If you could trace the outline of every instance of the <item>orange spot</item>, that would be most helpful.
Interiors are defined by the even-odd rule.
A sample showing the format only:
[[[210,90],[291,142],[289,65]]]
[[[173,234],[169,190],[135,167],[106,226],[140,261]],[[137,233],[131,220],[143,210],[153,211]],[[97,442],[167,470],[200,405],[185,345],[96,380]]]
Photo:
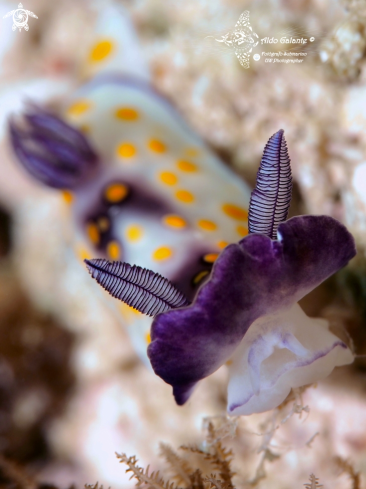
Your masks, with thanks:
[[[78,116],[84,113],[90,109],[91,108],[91,104],[89,101],[85,100],[79,100],[68,107],[67,111],[68,115],[73,116]]]
[[[248,219],[248,215],[247,210],[233,204],[224,204],[222,207],[223,212],[228,216],[236,220],[246,220]]]
[[[227,245],[228,246],[229,243],[225,241],[219,241],[217,244],[220,249],[224,249]]]
[[[178,182],[178,178],[177,177],[174,173],[170,172],[162,172],[160,175],[160,180],[167,185],[174,185]]]
[[[177,166],[181,171],[186,172],[196,172],[198,168],[197,169],[197,165],[189,161],[184,160],[180,160],[177,162]]]
[[[104,195],[107,201],[108,201],[112,203],[116,203],[121,201],[127,197],[128,193],[128,188],[125,184],[115,183],[117,184],[112,184],[108,186],[105,190]]]
[[[154,152],[158,153],[162,153],[166,151],[166,146],[163,142],[159,141],[161,140],[151,139],[148,144],[149,149]]]
[[[117,149],[117,152],[120,157],[127,158],[133,157],[136,153],[136,149],[134,145],[130,143],[125,142],[125,143],[120,144]]]
[[[143,314],[141,313],[132,307],[124,303],[120,303],[119,305],[120,311],[121,311],[123,315],[125,320],[132,324],[137,315],[138,316]]]
[[[81,246],[78,246],[76,250],[76,252],[80,260],[83,261],[86,259],[91,259],[91,255],[87,249]]]
[[[163,221],[166,225],[174,228],[181,229],[185,227],[186,227],[186,222],[182,217],[175,215],[166,215],[168,216],[164,216]]]
[[[107,246],[107,253],[110,259],[114,260],[118,260],[120,257],[120,249],[119,244],[115,241],[111,241]]]
[[[225,365],[228,366],[232,365],[233,361],[231,360],[229,360],[225,362]]]
[[[113,49],[113,45],[111,41],[107,40],[106,40],[98,42],[94,45],[90,53],[90,61],[93,62],[99,62],[103,60],[109,56]]]
[[[248,231],[247,227],[240,225],[236,227],[238,234],[242,237],[244,237],[248,235]]]
[[[69,191],[67,190],[63,190],[62,193],[62,197],[64,201],[68,204],[71,204],[73,202],[74,198],[73,194]]]
[[[197,223],[200,228],[206,231],[213,231],[217,229],[217,225],[213,222],[208,220],[202,219]]]
[[[100,217],[97,222],[98,226],[100,230],[100,231],[104,232],[108,230],[110,226],[110,223],[108,218],[106,217]]]
[[[182,202],[186,203],[190,203],[194,201],[195,199],[193,195],[193,194],[188,191],[184,190],[178,190],[175,194],[176,198]]]
[[[209,254],[205,254],[203,258],[205,262],[210,263],[216,262],[215,261],[219,255],[218,253],[211,253]]]
[[[126,237],[128,241],[133,242],[135,242],[140,241],[143,235],[143,230],[140,226],[134,225],[130,225],[126,230]]]
[[[193,282],[193,284],[196,285],[204,279],[209,273],[209,271],[205,270],[200,272],[194,277]]]
[[[122,120],[129,121],[134,121],[138,119],[139,118],[139,114],[135,109],[128,107],[120,107],[122,108],[118,108],[115,112],[115,117]]]
[[[145,339],[146,343],[149,344],[151,343],[151,336],[149,332],[147,334],[146,332]]]
[[[157,261],[160,261],[165,260],[171,257],[172,255],[172,250],[168,247],[164,246],[157,249],[153,252],[152,258]]]
[[[87,226],[87,234],[91,242],[95,245],[96,245],[99,243],[100,237],[98,227],[93,223],[88,223]]]

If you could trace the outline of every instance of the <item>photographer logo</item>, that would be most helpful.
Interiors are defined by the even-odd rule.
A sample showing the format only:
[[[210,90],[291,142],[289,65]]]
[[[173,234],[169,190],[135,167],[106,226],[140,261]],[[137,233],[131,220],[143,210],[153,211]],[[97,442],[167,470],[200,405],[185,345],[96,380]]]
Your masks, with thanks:
[[[12,30],[15,31],[17,27],[18,27],[20,32],[23,27],[25,31],[29,31],[28,20],[28,16],[34,17],[34,18],[38,19],[38,17],[32,12],[24,9],[22,4],[20,2],[18,5],[18,9],[14,10],[11,11],[4,15],[3,18],[8,18],[6,17],[12,16],[13,17],[13,21]]]

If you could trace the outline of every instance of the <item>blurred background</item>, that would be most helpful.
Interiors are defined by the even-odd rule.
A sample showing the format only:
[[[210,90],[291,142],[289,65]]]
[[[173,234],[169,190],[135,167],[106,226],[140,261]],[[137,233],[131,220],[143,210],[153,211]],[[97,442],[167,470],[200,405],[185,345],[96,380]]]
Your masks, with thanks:
[[[264,144],[277,129],[284,128],[292,162],[295,189],[290,214],[328,214],[342,221],[356,238],[358,255],[349,265],[301,301],[308,315],[328,318],[333,329],[351,338],[358,357],[352,366],[336,370],[328,379],[304,391],[294,410],[289,403],[287,412],[255,415],[237,420],[237,435],[224,440],[234,451],[235,487],[266,487],[288,489],[302,486],[313,472],[327,488],[365,487],[366,468],[366,319],[366,2],[362,0],[175,0],[121,0],[136,33],[155,87],[165,95],[200,136],[236,173],[253,187]],[[25,173],[12,154],[7,135],[7,118],[20,110],[28,98],[55,107],[76,88],[92,76],[86,60],[95,38],[95,25],[110,1],[28,0],[24,6],[39,17],[29,19],[29,31],[12,31],[12,19],[2,17],[18,6],[16,1],[0,1],[0,487],[79,487],[97,482],[117,489],[135,487],[114,455],[116,451],[138,456],[141,464],[165,471],[166,465],[159,455],[159,442],[203,446],[202,418],[226,413],[225,366],[205,381],[185,407],[176,407],[169,387],[151,373],[134,352],[127,335],[74,254],[72,228],[69,211],[59,192],[40,186]],[[216,40],[233,30],[242,11],[249,10],[251,25],[259,37],[314,38],[313,42],[289,47],[306,55],[302,63],[289,64],[250,60],[250,68],[243,68],[231,48]],[[258,45],[256,53],[282,50],[283,45]],[[225,426],[227,435],[233,434],[234,421],[212,418]],[[361,485],[357,486],[356,472],[361,472]]]

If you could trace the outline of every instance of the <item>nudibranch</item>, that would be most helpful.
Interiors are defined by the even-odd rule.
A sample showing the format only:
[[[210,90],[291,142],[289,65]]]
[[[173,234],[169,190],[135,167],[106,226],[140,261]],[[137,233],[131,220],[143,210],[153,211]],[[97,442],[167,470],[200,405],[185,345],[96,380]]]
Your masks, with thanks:
[[[123,318],[137,351],[146,358],[146,348],[154,372],[172,387],[177,404],[186,403],[198,381],[208,376],[225,363],[229,363],[228,413],[247,414],[269,410],[279,405],[291,389],[326,377],[334,367],[352,362],[353,354],[342,341],[330,332],[325,320],[308,318],[297,303],[302,297],[348,262],[356,254],[353,238],[342,224],[328,216],[299,216],[286,221],[292,188],[290,163],[282,130],[271,137],[264,151],[255,188],[251,195],[247,185],[222,163],[184,122],[176,110],[152,88],[132,32],[119,9],[107,8],[97,28],[98,38],[87,56],[93,77],[65,102],[63,114],[59,116],[31,104],[20,121],[14,118],[10,122],[10,139],[15,153],[27,171],[44,184],[61,190],[69,204],[76,231],[76,242],[92,276],[113,296],[121,300]]]
[[[175,284],[184,296],[183,302],[172,302],[174,306],[193,300],[199,288],[208,278],[215,260],[226,245],[237,241],[248,233],[247,220],[250,192],[249,187],[228,168],[219,159],[184,121],[176,109],[152,87],[133,33],[121,8],[106,8],[97,26],[95,43],[86,57],[91,78],[64,102],[62,113],[58,115],[35,105],[28,105],[23,116],[11,119],[9,125],[10,139],[14,152],[27,171],[43,184],[61,190],[70,207],[70,215],[76,231],[75,246],[81,258],[96,257],[112,260],[122,260],[156,272]],[[129,325],[128,330],[136,349],[150,366],[146,353],[152,319],[123,303],[117,303],[123,324]]]
[[[113,295],[146,313],[155,315],[151,330],[151,342],[148,348],[148,355],[155,373],[172,386],[176,402],[181,405],[187,401],[198,381],[210,375],[225,363],[229,363],[228,413],[232,415],[245,415],[266,411],[276,407],[286,398],[291,389],[312,383],[328,376],[335,367],[351,363],[354,357],[347,345],[330,331],[326,320],[307,317],[298,303],[301,298],[342,267],[356,254],[354,239],[342,224],[329,216],[303,215],[286,220],[291,198],[292,182],[290,163],[283,129],[269,139],[264,151],[257,177],[257,184],[251,195],[249,210],[249,234],[237,243],[228,245],[217,258],[208,279],[200,288],[191,303],[186,302],[178,288],[154,272],[125,264],[95,260],[87,261],[87,265],[94,278]]]

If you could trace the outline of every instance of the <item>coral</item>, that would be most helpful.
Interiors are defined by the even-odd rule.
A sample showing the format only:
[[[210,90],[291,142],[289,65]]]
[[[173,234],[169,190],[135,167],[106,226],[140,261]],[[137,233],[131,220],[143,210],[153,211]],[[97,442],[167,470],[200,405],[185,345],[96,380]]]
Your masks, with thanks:
[[[179,447],[187,457],[180,455],[168,445],[164,443],[160,443],[160,456],[168,464],[170,476],[167,474],[163,477],[159,471],[151,471],[149,466],[145,469],[139,466],[137,457],[124,454],[115,454],[120,462],[127,466],[126,473],[131,473],[131,478],[136,479],[136,488],[161,489],[234,489],[238,487],[256,487],[262,479],[266,479],[265,463],[280,460],[281,454],[272,452],[271,441],[280,424],[284,424],[295,412],[301,416],[302,411],[309,412],[308,407],[296,403],[301,400],[302,392],[298,391],[291,394],[286,402],[269,417],[267,425],[262,425],[262,444],[259,450],[264,452],[253,479],[245,481],[240,480],[232,469],[232,461],[237,458],[232,450],[227,448],[222,441],[223,437],[235,435],[238,420],[222,417],[204,418],[203,425],[205,433],[205,441],[199,445],[185,446]],[[333,460],[336,466],[348,474],[352,482],[352,489],[360,489],[360,474],[356,471],[351,463],[339,456],[334,456]],[[311,474],[307,483],[303,484],[306,489],[319,489],[323,487],[319,482],[319,478]],[[288,415],[284,417],[284,407],[295,400],[292,408]],[[95,486],[87,485],[86,489],[99,489],[98,482]],[[309,445],[314,440],[315,435],[307,444]],[[289,487],[296,487],[295,483]]]
[[[103,485],[101,485],[97,482],[94,484],[85,484],[85,489],[103,489]]]
[[[304,485],[306,489],[315,489],[323,487],[323,486],[318,483],[319,479],[314,476],[316,475],[312,474],[311,474],[309,478],[310,482],[305,484]]]
[[[207,427],[207,433],[205,446],[206,450],[203,450],[195,446],[191,447],[187,446],[182,446],[181,449],[189,451],[201,455],[212,464],[218,473],[218,475],[223,481],[216,480],[216,476],[211,474],[212,481],[215,480],[215,484],[223,484],[223,486],[232,489],[233,487],[232,478],[235,474],[231,468],[231,464],[233,456],[233,451],[225,448],[222,443],[220,437],[217,433],[212,422],[208,420]]]
[[[352,482],[352,489],[359,489],[361,488],[360,479],[360,472],[355,471],[355,470],[352,464],[347,460],[346,460],[339,456],[335,456],[334,459],[335,464],[343,471],[341,472],[346,472],[349,476]]]
[[[345,18],[340,25],[335,28],[332,36],[328,37],[322,44],[320,48],[320,57],[322,61],[328,63],[333,69],[336,75],[342,79],[353,81],[358,78],[365,60],[366,36],[366,14],[365,5],[362,0],[347,0],[343,2],[344,6],[347,13]]]
[[[117,458],[129,468],[125,469],[127,473],[132,472],[131,478],[135,478],[137,481],[136,487],[145,487],[157,489],[180,489],[181,486],[187,489],[234,489],[232,478],[235,475],[231,468],[231,463],[233,456],[233,452],[225,447],[222,443],[221,438],[222,434],[217,432],[212,422],[208,419],[206,432],[205,449],[200,448],[196,446],[181,446],[180,449],[198,456],[198,460],[196,460],[198,467],[191,466],[189,462],[175,452],[168,444],[160,444],[160,455],[169,465],[172,475],[172,479],[178,480],[179,486],[171,480],[164,480],[159,471],[149,474],[149,465],[145,470],[137,465],[137,460],[135,456],[129,457],[124,454],[117,454]],[[201,455],[215,471],[204,474],[200,466],[200,460]]]
[[[191,469],[186,461],[175,452],[169,445],[164,443],[160,443],[160,454],[166,461],[169,464],[173,474],[177,479],[179,484],[183,484],[188,485],[192,483],[192,476]],[[197,479],[198,475],[196,474],[193,478]]]
[[[166,481],[160,476],[159,471],[149,474],[149,465],[145,470],[137,465],[138,461],[135,456],[128,457],[123,453],[121,454],[117,454],[117,458],[119,459],[121,463],[125,463],[128,467],[128,469],[126,469],[126,473],[132,472],[131,478],[136,478],[138,482],[137,481],[136,487],[140,487],[144,484],[150,488],[159,489],[177,489],[177,486],[172,482]]]

